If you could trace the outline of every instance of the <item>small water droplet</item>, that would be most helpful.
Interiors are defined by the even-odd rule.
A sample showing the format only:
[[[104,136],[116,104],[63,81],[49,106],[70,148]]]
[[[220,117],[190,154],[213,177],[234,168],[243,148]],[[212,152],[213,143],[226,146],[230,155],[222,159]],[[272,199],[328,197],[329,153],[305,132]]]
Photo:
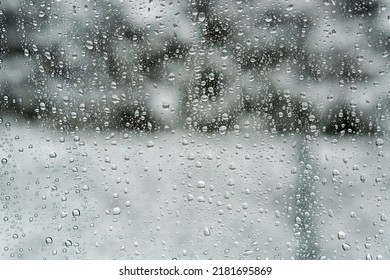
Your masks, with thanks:
[[[52,158],[56,158],[57,156],[57,154],[53,151],[52,151],[49,153],[49,157]]]
[[[204,235],[206,236],[210,236],[211,232],[209,228],[207,227],[205,227],[203,231]]]
[[[48,244],[48,245],[53,243],[53,239],[51,237],[47,237],[45,240],[46,244]]]
[[[253,254],[253,250],[245,250],[244,255],[247,256],[252,255]]]
[[[230,170],[235,170],[236,168],[236,167],[234,163],[230,163],[228,167]]]
[[[296,167],[292,167],[291,172],[291,174],[296,174],[298,170],[297,169]]]
[[[168,110],[170,108],[170,104],[166,102],[163,102],[162,104],[162,108],[166,110]]]
[[[2,164],[7,164],[8,160],[5,158],[4,157],[1,161]]]
[[[234,180],[233,179],[229,179],[227,183],[228,186],[234,186],[235,184]]]
[[[200,180],[199,182],[198,180],[197,187],[200,188],[205,188],[206,185],[204,181]]]
[[[201,97],[201,101],[203,102],[207,102],[209,99],[210,98],[206,95],[204,93]]]

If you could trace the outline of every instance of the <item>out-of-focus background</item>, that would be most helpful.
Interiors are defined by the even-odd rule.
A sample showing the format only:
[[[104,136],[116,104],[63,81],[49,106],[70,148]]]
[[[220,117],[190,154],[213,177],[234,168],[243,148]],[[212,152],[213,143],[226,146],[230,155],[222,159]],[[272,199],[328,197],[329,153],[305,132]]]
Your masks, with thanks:
[[[173,1],[16,0],[0,2],[0,259],[365,259],[389,259],[390,239],[387,217],[389,213],[389,104],[390,1],[359,0],[254,1],[250,0]]]

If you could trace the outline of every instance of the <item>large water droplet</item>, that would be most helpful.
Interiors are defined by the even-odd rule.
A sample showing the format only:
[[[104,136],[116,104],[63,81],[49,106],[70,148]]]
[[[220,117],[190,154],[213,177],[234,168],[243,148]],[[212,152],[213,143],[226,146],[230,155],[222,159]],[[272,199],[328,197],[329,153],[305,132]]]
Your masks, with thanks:
[[[203,22],[204,21],[206,17],[204,12],[199,12],[198,17],[199,22]]]
[[[343,243],[342,245],[342,249],[347,252],[351,250],[351,246],[347,243]]]
[[[119,215],[121,213],[121,209],[119,207],[115,207],[115,209],[114,207],[112,213],[115,215]]]
[[[79,209],[75,209],[72,211],[72,215],[75,217],[81,216],[80,215],[81,213]]]
[[[89,40],[88,41],[87,39],[86,44],[87,49],[92,50],[93,48],[93,42]]]
[[[379,137],[376,141],[376,145],[378,148],[382,148],[384,144],[384,141],[380,138]]]
[[[170,81],[174,81],[176,76],[175,75],[174,73],[170,73],[168,76],[168,80]]]
[[[227,130],[227,127],[223,125],[224,126],[220,126],[219,129],[219,133],[221,134],[225,134]]]
[[[154,146],[154,142],[152,141],[148,141],[147,146],[149,148],[155,147]]]
[[[339,240],[342,240],[346,238],[346,236],[345,232],[341,231],[337,233],[339,234],[337,235]]]

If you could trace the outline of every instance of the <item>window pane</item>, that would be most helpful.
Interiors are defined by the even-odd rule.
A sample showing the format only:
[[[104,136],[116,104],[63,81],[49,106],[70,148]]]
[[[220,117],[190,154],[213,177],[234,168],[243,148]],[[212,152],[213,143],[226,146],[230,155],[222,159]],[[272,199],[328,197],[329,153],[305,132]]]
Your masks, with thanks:
[[[389,168],[389,41],[390,31],[388,1],[345,0],[293,1],[214,0],[210,1],[60,0],[16,1],[0,1],[0,183],[1,188],[0,259],[351,259],[389,259],[389,240],[387,232]]]

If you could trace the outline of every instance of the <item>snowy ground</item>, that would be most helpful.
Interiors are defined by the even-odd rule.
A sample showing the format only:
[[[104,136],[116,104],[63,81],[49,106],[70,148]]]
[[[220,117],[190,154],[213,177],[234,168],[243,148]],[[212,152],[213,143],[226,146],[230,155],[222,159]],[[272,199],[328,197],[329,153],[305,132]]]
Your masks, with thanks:
[[[299,171],[297,138],[254,133],[201,136],[181,132],[142,136],[124,132],[67,134],[45,130],[22,123],[12,123],[9,129],[2,122],[0,130],[0,157],[8,159],[0,167],[0,179],[1,189],[0,258],[5,259],[208,259],[294,259],[300,242],[296,230],[296,216],[297,186]],[[376,145],[376,138],[333,138],[318,137],[311,145],[312,166],[313,208],[306,213],[315,218],[316,227],[314,231],[318,242],[319,258],[342,259],[388,258],[390,237],[386,217],[390,217],[388,190],[390,160],[386,141],[383,147]]]

